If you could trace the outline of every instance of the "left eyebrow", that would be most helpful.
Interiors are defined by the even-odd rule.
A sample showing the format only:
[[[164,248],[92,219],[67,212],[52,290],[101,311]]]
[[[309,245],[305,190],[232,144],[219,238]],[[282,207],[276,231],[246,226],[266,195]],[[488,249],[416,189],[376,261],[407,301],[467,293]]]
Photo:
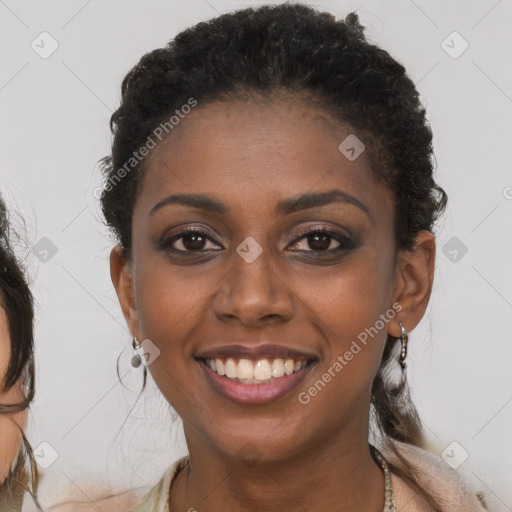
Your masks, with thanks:
[[[281,215],[287,215],[299,211],[324,206],[333,202],[342,202],[354,205],[363,211],[369,216],[369,210],[363,203],[353,196],[338,189],[334,189],[326,192],[302,194],[296,197],[283,200],[277,203],[275,210],[276,214]],[[219,214],[225,214],[230,212],[229,207],[211,196],[205,195],[175,194],[164,198],[151,208],[149,215],[151,216],[157,211],[167,205],[172,204],[179,204],[192,207]]]
[[[276,213],[279,214],[284,215],[307,209],[323,206],[335,202],[343,202],[351,204],[357,207],[363,211],[369,216],[369,210],[363,203],[353,196],[338,189],[334,189],[329,191],[317,193],[312,193],[300,195],[294,198],[290,198],[279,202],[276,207]]]

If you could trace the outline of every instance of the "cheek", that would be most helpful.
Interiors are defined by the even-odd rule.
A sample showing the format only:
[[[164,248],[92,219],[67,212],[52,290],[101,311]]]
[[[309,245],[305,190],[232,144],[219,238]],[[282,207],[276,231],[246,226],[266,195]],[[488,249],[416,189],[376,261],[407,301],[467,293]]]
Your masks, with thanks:
[[[338,272],[333,272],[325,282],[317,282],[316,293],[311,293],[311,282],[308,295],[305,294],[308,288],[304,286],[304,297],[308,297],[304,314],[310,316],[310,322],[316,323],[326,336],[330,359],[322,369],[325,373],[325,367],[331,368],[330,376],[325,375],[325,380],[332,381],[332,374],[336,374],[336,379],[346,381],[343,386],[350,388],[368,389],[379,365],[387,336],[387,325],[395,317],[395,310],[390,307],[391,279],[389,264],[368,252],[363,252],[348,265]]]
[[[181,268],[163,263],[155,259],[155,263],[148,266],[137,274],[136,299],[139,322],[143,335],[149,339],[153,336],[157,339],[163,338],[163,340],[183,337],[179,333],[186,331],[186,327],[203,307],[208,298],[208,289],[212,290],[214,279],[211,279],[211,273],[192,267]],[[212,284],[208,285],[210,279]]]
[[[0,439],[2,439],[2,443],[0,443],[0,483],[3,482],[8,475],[12,465],[22,447],[22,436],[21,429],[25,426],[27,418],[27,412],[23,411],[17,413],[6,415],[0,415]],[[14,403],[12,399],[7,403]]]
[[[389,305],[391,286],[390,271],[367,251],[363,251],[346,264],[324,276],[315,283],[306,281],[300,285],[303,290],[302,295],[308,306],[318,317],[326,323],[326,329],[331,330],[342,339],[349,337],[355,337],[366,328],[372,326]]]
[[[160,355],[149,368],[155,381],[168,400],[175,401],[169,394],[180,387],[181,383],[190,377],[189,373],[196,363],[192,357],[194,347],[187,341],[194,338],[194,329],[212,320],[206,317],[207,305],[211,299],[212,287],[215,280],[210,279],[213,273],[206,270],[202,278],[200,270],[192,271],[191,267],[185,268],[172,267],[164,262],[158,261],[156,257],[153,264],[147,265],[136,274],[136,300],[139,326],[142,339],[149,339],[159,348]]]
[[[8,414],[0,414],[0,483],[3,482],[8,475],[13,462],[16,458],[22,446],[22,434],[21,430],[25,427],[27,419],[27,411],[20,411],[20,412]],[[11,342],[7,328],[7,321],[4,310],[0,308],[1,312],[0,317],[0,384],[2,384],[8,365],[11,355],[10,343]],[[20,381],[7,391],[0,391],[0,404],[16,404],[22,402],[26,396]]]

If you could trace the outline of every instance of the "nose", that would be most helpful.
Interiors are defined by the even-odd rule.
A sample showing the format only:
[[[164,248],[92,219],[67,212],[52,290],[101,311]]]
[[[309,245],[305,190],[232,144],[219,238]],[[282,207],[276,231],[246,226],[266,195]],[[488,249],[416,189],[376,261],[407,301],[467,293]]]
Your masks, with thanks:
[[[293,293],[288,286],[282,273],[272,261],[272,256],[269,250],[264,249],[258,257],[250,263],[242,258],[237,252],[233,253],[231,266],[227,273],[220,283],[220,287],[214,299],[213,309],[216,316],[222,321],[237,323],[256,328],[272,323],[280,323],[289,321],[293,317],[294,311]]]

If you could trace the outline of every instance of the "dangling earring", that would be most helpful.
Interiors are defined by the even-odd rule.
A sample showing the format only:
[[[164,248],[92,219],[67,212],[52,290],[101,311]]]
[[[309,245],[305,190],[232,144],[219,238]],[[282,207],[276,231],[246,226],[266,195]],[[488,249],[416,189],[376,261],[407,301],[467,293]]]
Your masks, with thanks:
[[[134,352],[131,360],[131,364],[133,368],[138,368],[142,363],[141,355],[140,354],[140,350],[142,346],[142,343],[138,341],[135,337],[133,337],[132,344],[132,345]]]
[[[402,367],[403,371],[406,367],[406,365],[405,360],[407,356],[407,349],[408,335],[404,325],[402,322],[399,322],[401,330],[400,341],[401,339],[401,354],[400,352],[399,362]]]

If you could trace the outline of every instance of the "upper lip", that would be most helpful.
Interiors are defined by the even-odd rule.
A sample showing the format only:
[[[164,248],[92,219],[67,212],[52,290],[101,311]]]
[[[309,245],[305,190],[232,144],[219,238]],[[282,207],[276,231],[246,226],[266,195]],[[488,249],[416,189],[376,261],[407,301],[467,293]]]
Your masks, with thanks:
[[[234,344],[208,348],[197,353],[195,357],[199,359],[222,359],[226,358],[253,359],[271,358],[292,359],[295,361],[301,361],[317,359],[316,355],[299,349],[281,345],[271,344],[245,345],[241,344]]]

